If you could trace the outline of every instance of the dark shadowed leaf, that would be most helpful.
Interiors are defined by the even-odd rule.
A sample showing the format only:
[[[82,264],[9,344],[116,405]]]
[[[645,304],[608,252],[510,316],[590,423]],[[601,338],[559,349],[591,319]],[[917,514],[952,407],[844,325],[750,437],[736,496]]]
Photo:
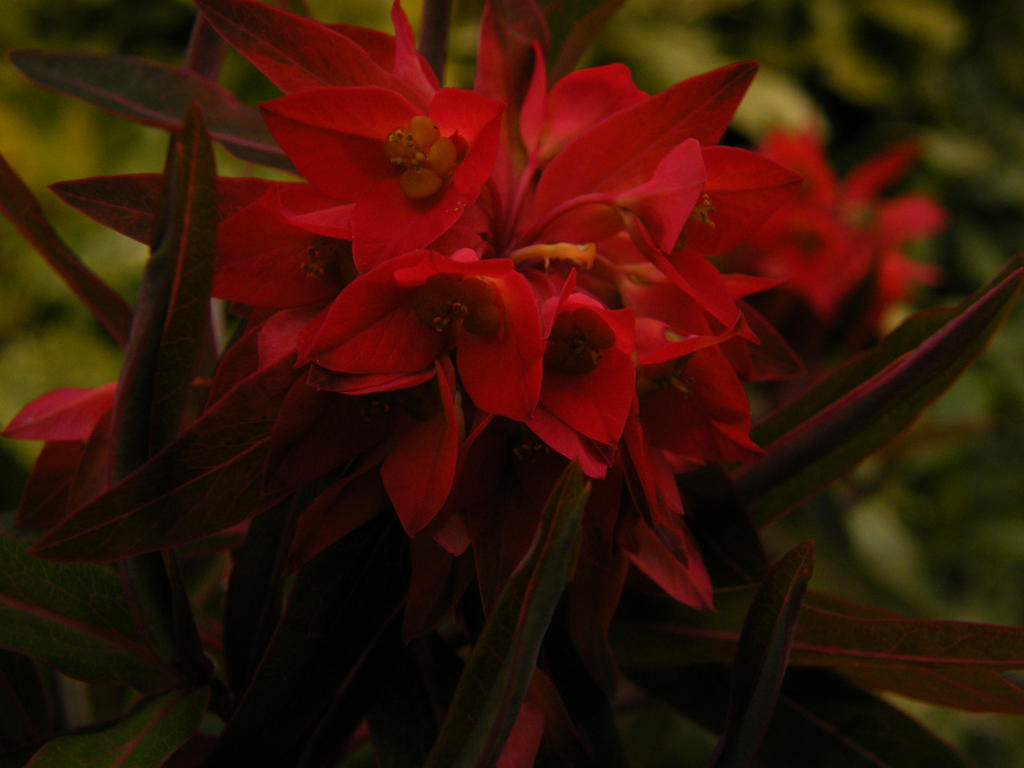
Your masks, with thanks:
[[[1024,667],[1024,629],[977,623],[912,619],[814,592],[805,597],[789,662],[790,667],[829,667],[861,685],[964,710],[1024,714],[1024,692],[999,673]],[[716,614],[695,614],[660,598],[635,603],[620,613],[610,635],[617,657],[624,666],[658,668],[709,662],[729,663],[733,657],[743,615],[750,600],[751,588],[719,590],[715,595]]]
[[[196,732],[209,697],[209,689],[203,688],[187,694],[177,691],[152,699],[117,724],[96,732],[62,736],[46,744],[33,758],[26,768],[65,768],[77,766],[95,768],[150,768],[161,765]]]
[[[967,763],[947,744],[895,707],[826,670],[789,668],[774,713],[757,756],[758,764],[767,768],[789,768],[794,765],[823,766],[830,768],[901,768],[923,764],[931,768],[967,768]],[[707,664],[657,670],[631,669],[626,671],[636,683],[709,731],[720,733],[726,718],[730,672],[728,666]]]
[[[758,525],[770,522],[799,502],[825,488],[908,427],[928,404],[935,400],[978,355],[1012,306],[1024,278],[1024,269],[1011,274],[914,348],[773,442],[767,455],[735,472],[737,492]],[[928,317],[905,331],[908,335],[935,320]],[[869,370],[874,363],[859,362]]]
[[[397,641],[398,620],[406,586],[407,570],[401,567],[403,539],[397,521],[381,516],[326,549],[300,571],[290,597],[288,607],[245,693],[229,721],[209,765],[297,765],[301,754],[316,735],[319,749],[327,747],[317,729],[325,717],[334,716],[335,731],[330,735],[339,749],[372,702],[373,694],[386,678],[368,681],[359,677],[373,650],[390,629]]]
[[[426,764],[428,768],[483,768],[496,762],[519,711],[535,668],[542,641],[573,567],[579,542],[582,513],[588,492],[578,465],[574,462],[566,469],[549,498],[533,545],[510,579],[490,614],[473,650],[438,738]]]
[[[708,464],[700,469],[678,476],[677,481],[684,503],[687,526],[697,539],[701,553],[714,585],[721,587],[760,581],[770,564],[763,550],[757,531],[746,512],[739,503],[730,478],[719,464]]]
[[[233,94],[214,82],[185,69],[131,57],[82,53],[29,50],[14,50],[9,53],[10,61],[28,78],[38,84],[81,99],[117,114],[142,123],[172,130],[180,130],[184,116],[194,102],[200,106],[208,122],[210,134],[229,151],[245,160],[289,171],[293,170],[290,162],[276,146],[255,108],[238,101]]]
[[[805,542],[793,549],[771,569],[760,586],[750,606],[739,638],[735,660],[733,664],[729,707],[723,733],[710,764],[716,768],[743,768],[752,762],[771,719],[788,661],[801,605],[813,567],[813,542]]]
[[[28,554],[24,545],[9,535],[0,535],[0,647],[25,654],[70,676],[88,681],[127,684],[143,690],[151,690],[166,682],[169,676],[161,667],[154,654],[139,638],[118,576],[111,569],[87,564],[56,564],[42,561]]]
[[[47,739],[51,731],[50,704],[36,665],[26,655],[0,650],[0,701],[5,701],[5,717],[0,718],[0,756],[21,745],[38,744]]]
[[[128,338],[132,312],[125,301],[105,284],[72,253],[46,219],[41,207],[21,179],[0,155],[0,210],[22,234],[39,252],[118,344],[124,345]]]
[[[52,185],[51,189],[68,204],[102,224],[118,232],[148,245],[152,240],[154,220],[164,185],[162,174],[135,174],[90,178],[60,182]],[[265,192],[269,184],[266,180],[254,178],[217,178],[216,218],[219,223],[254,201]]]
[[[223,637],[228,684],[238,696],[246,689],[279,618],[282,604],[283,572],[295,525],[295,501],[285,501],[257,516],[250,523],[243,546],[234,552],[225,608]]]
[[[269,438],[280,402],[297,375],[292,368],[293,359],[285,357],[271,367],[243,379],[168,446],[119,483],[64,520],[36,545],[36,551],[50,559],[106,561],[189,543],[247,519],[273,503],[274,498],[265,498],[254,478],[261,473],[269,450]]]

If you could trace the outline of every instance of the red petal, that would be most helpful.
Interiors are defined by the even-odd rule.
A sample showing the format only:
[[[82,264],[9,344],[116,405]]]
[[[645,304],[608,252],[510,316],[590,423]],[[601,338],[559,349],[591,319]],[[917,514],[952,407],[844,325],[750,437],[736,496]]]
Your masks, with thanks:
[[[442,410],[427,420],[412,422],[404,433],[396,435],[391,451],[381,467],[381,478],[403,526],[409,536],[413,536],[424,528],[441,509],[451,489],[458,453],[458,424],[454,401],[454,374],[450,366],[437,362],[435,366]]]
[[[802,180],[799,176],[765,157],[740,149],[728,147],[708,147],[702,152],[708,179],[703,191],[708,195],[713,209],[708,213],[712,226],[697,218],[692,219],[685,227],[686,246],[704,254],[724,253],[749,240],[752,232],[763,224],[776,209],[794,197]]]
[[[354,201],[377,181],[395,176],[384,152],[384,142],[390,131],[405,125],[420,111],[398,93],[376,87],[315,88],[261,104],[261,110],[271,133],[302,175],[319,188],[341,201]]]
[[[695,543],[687,536],[686,540],[688,547],[686,563],[680,562],[662,542],[646,523],[636,519],[628,529],[624,528],[620,543],[633,563],[672,597],[678,601],[699,610],[711,610],[713,606],[711,583]]]
[[[111,408],[117,383],[111,383],[95,388],[65,388],[52,391],[40,396],[24,407],[1,433],[5,437],[17,439],[57,441],[84,441],[89,437],[97,423]]]
[[[413,98],[422,97],[418,83],[408,82],[380,67],[357,42],[321,23],[278,10],[267,5],[247,0],[197,0],[197,4],[214,28],[284,92],[291,93],[326,86],[372,85],[395,90]]]
[[[594,192],[621,192],[650,179],[659,163],[669,150],[689,138],[695,138],[703,145],[714,144],[725,130],[738,104],[756,71],[756,64],[744,63],[729,66],[683,81],[660,94],[610,116],[574,139],[549,164],[540,180],[533,206],[534,211],[542,213],[573,197]]]
[[[881,153],[867,160],[850,172],[845,181],[845,192],[848,200],[869,200],[876,197],[886,187],[898,181],[906,175],[919,155],[920,147],[917,139],[911,139],[890,146]]]

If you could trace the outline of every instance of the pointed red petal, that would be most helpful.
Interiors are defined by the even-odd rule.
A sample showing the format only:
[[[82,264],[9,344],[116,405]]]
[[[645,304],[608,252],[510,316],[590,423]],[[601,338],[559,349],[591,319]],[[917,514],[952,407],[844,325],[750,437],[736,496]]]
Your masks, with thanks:
[[[0,434],[5,437],[17,439],[58,441],[84,441],[89,437],[100,418],[110,411],[114,397],[116,382],[94,388],[65,388],[52,391],[37,398],[23,408]]]

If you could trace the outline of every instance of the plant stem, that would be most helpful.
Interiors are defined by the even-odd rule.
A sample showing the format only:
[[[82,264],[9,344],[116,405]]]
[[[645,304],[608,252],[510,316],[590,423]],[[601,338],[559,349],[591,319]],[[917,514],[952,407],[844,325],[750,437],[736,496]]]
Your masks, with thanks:
[[[443,86],[445,65],[447,60],[447,50],[451,11],[451,0],[425,0],[420,33],[419,50],[433,70],[439,81]]]

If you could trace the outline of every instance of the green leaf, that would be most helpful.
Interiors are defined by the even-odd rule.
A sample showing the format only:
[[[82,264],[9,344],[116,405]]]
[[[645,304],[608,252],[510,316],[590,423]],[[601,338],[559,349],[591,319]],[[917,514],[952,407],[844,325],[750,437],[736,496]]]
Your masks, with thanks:
[[[176,131],[182,129],[183,117],[194,103],[199,105],[207,119],[211,135],[229,151],[242,159],[288,171],[294,170],[290,162],[274,143],[257,110],[238,101],[232,93],[214,82],[185,69],[131,57],[67,52],[53,52],[21,49],[9,51],[10,60],[24,76],[38,84],[81,99],[114,113],[142,123]]]
[[[917,346],[773,442],[766,456],[744,466],[734,474],[737,492],[758,525],[767,524],[804,499],[820,491],[891,440],[914,421],[929,403],[936,399],[977,356],[1003,320],[1021,288],[1024,270],[1020,268],[957,314]],[[913,335],[937,319],[928,316],[912,325],[902,337]],[[869,369],[885,358],[874,358],[871,363],[858,362],[857,369]],[[821,389],[811,395],[817,403]],[[844,386],[852,381],[842,380]]]
[[[750,605],[738,642],[732,677],[729,709],[723,734],[710,764],[716,768],[744,768],[752,763],[772,715],[788,662],[802,600],[812,571],[813,543],[808,541],[794,548],[769,571]]]
[[[794,765],[823,766],[830,768],[903,768],[914,765],[925,765],[931,768],[967,768],[967,763],[947,744],[895,707],[826,670],[789,667],[772,718],[757,755],[757,765],[767,768],[789,768]],[[626,669],[633,681],[709,731],[720,732],[725,722],[730,671],[726,665],[694,665],[670,669]]]
[[[42,561],[28,554],[24,545],[9,535],[0,534],[0,647],[25,654],[72,677],[89,681],[131,685],[142,690],[151,690],[165,684],[171,675],[160,664],[153,653],[138,637],[119,577],[111,569],[87,564],[56,564]]]
[[[48,222],[39,204],[21,179],[0,155],[0,210],[22,234],[39,252],[118,344],[123,346],[127,341],[133,313],[124,300],[86,267],[61,239]]]
[[[36,754],[26,768],[67,768],[71,766],[88,766],[92,768],[153,768],[161,765],[195,733],[207,704],[210,690],[202,688],[187,694],[177,691],[152,699],[116,725],[97,732],[63,736],[47,743]]]
[[[426,764],[427,768],[481,768],[492,765],[498,758],[518,713],[533,674],[542,641],[573,567],[580,539],[582,513],[589,490],[584,484],[579,466],[574,462],[564,472],[547,502],[534,543],[510,579],[490,614],[473,650],[436,743]]]
[[[374,649],[393,635],[396,644],[400,613],[407,587],[407,570],[400,566],[405,539],[395,520],[381,516],[324,550],[299,572],[285,612],[247,690],[226,726],[208,765],[299,765],[302,752],[313,740],[317,749],[325,749],[324,736],[332,738],[339,750],[372,703],[372,694],[386,679],[389,667],[372,669],[380,679],[361,677]],[[331,718],[332,734],[316,732],[324,718]]]

